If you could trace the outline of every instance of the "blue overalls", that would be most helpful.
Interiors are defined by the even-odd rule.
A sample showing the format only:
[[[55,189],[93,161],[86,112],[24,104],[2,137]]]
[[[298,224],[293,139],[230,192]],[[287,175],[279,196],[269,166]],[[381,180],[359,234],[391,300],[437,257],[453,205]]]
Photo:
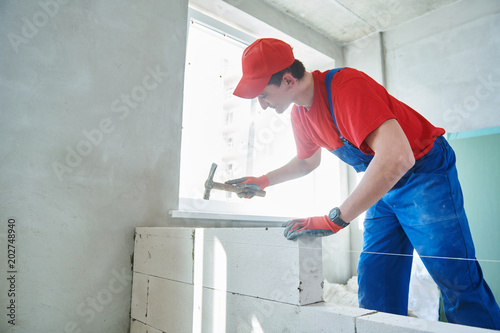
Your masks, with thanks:
[[[367,210],[364,223],[363,246],[358,265],[358,282],[359,286],[358,299],[360,307],[394,314],[407,315],[409,286],[413,249],[417,251],[430,274],[441,290],[446,317],[449,322],[466,325],[496,329],[500,329],[500,310],[490,289],[483,277],[479,263],[475,259],[475,251],[463,203],[463,198],[455,165],[455,153],[443,137],[438,137],[430,151],[418,161],[381,200]],[[330,151],[359,172],[365,171],[373,156],[365,154],[340,135],[344,143],[343,147]],[[338,128],[332,106],[331,91],[331,79],[340,68],[328,72],[325,79],[331,113],[335,124]]]

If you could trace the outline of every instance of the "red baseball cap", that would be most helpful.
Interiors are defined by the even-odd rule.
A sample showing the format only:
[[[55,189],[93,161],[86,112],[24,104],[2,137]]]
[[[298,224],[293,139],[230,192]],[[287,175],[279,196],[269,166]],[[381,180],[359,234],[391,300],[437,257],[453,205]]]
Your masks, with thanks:
[[[271,38],[265,38],[257,40],[247,47],[243,53],[242,60],[242,69],[243,75],[241,79],[233,93],[235,95],[242,98],[251,99],[256,98],[266,87],[272,75],[292,65],[295,59],[292,49],[290,45],[280,40]]]

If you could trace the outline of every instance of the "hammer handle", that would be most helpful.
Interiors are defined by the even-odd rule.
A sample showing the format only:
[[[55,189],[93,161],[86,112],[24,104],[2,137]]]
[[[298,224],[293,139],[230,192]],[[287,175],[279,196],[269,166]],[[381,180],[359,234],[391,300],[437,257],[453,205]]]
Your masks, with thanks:
[[[213,189],[221,190],[231,192],[238,193],[246,191],[246,189],[239,188],[234,185],[213,182]],[[261,190],[250,190],[254,192],[255,192],[256,196],[265,197],[266,193],[265,191]]]

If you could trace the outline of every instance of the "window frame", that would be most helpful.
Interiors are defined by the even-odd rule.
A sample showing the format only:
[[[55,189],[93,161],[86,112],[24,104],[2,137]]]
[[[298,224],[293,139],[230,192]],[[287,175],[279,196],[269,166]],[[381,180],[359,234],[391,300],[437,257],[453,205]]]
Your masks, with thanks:
[[[246,221],[272,223],[280,224],[298,216],[255,215],[237,212],[235,209],[230,209],[218,211],[205,210],[206,205],[198,201],[203,199],[184,198],[179,196],[179,204],[178,209],[169,211],[170,216],[174,218],[210,220],[228,220],[241,222]],[[191,24],[198,24],[203,27],[223,35],[247,46],[257,39],[217,19],[215,19],[197,10],[190,7],[188,11],[188,39]],[[345,183],[345,179],[341,179],[345,173],[340,164],[339,169],[339,175],[337,179],[340,188],[338,190],[339,196],[343,197]],[[315,176],[313,171],[313,175],[307,177],[317,178],[321,176]],[[318,179],[313,179],[314,183],[318,183]],[[193,207],[193,209],[187,209],[184,207]],[[316,52],[321,53],[317,49]]]

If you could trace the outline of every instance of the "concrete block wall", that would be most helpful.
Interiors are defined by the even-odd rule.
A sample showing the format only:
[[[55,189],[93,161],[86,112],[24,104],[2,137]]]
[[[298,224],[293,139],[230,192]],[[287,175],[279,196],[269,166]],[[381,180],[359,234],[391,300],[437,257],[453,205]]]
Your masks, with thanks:
[[[295,242],[289,242],[283,236],[281,228],[166,228],[137,228],[135,242],[134,273],[140,273],[193,285],[200,283],[203,287],[293,304],[302,305],[322,301],[322,287],[321,238],[305,238]],[[264,277],[269,281],[262,283]]]
[[[369,310],[330,304],[322,302],[322,258],[320,238],[306,238],[291,242],[282,237],[283,228],[165,228],[136,228],[131,314],[131,333],[188,332],[342,332],[350,333],[395,332],[410,332],[414,333],[435,332],[478,333],[491,331],[463,326],[387,314]]]

